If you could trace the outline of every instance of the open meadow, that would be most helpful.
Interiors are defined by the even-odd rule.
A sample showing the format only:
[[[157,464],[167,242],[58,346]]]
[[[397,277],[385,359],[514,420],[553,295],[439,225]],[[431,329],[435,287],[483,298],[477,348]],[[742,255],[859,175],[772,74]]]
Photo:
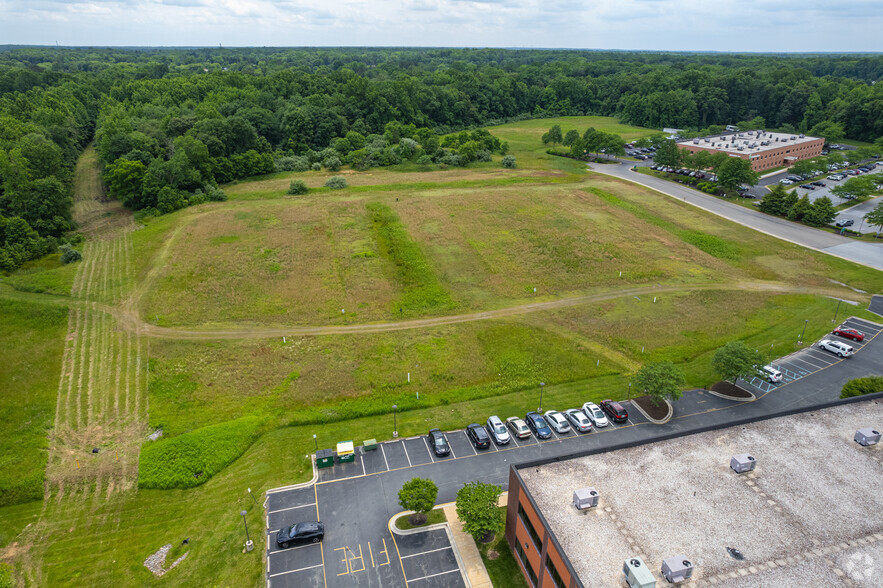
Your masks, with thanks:
[[[521,415],[535,405],[539,381],[546,382],[544,404],[562,409],[605,398],[626,398],[631,375],[646,361],[671,360],[684,370],[690,387],[713,383],[710,356],[724,343],[738,338],[774,357],[790,353],[806,319],[806,341],[828,332],[838,297],[857,303],[839,313],[866,317],[869,294],[883,291],[883,273],[771,238],[627,182],[588,173],[583,163],[547,155],[539,137],[554,124],[583,131],[590,126],[631,139],[654,133],[597,116],[515,122],[489,130],[508,143],[519,167],[503,170],[497,160],[463,169],[342,171],[351,187],[333,191],[322,187],[326,172],[279,173],[224,186],[231,200],[201,204],[137,224],[114,203],[99,204],[94,157],[86,151],[77,184],[93,197],[76,199],[88,234],[82,263],[60,267],[56,258],[33,264],[4,280],[0,292],[0,359],[21,368],[0,373],[4,408],[0,418],[0,555],[28,586],[190,585],[262,586],[265,567],[261,549],[241,556],[241,510],[246,509],[250,529],[263,529],[263,511],[246,493],[309,480],[314,433],[323,447],[341,439],[391,438],[391,405],[398,405],[398,431],[403,437],[482,421],[490,414]],[[144,568],[144,559],[168,542],[189,557],[162,579]],[[300,197],[285,194],[291,179],[303,179],[315,189]],[[28,480],[27,494],[17,495],[9,480]],[[162,430],[161,439],[147,442],[147,434]]]

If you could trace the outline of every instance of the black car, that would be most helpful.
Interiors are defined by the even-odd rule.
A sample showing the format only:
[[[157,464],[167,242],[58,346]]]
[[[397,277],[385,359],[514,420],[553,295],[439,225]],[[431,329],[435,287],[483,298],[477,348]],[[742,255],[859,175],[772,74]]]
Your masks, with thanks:
[[[443,457],[450,454],[450,447],[444,434],[439,429],[435,428],[430,430],[428,434],[428,441],[434,452],[437,457]]]
[[[486,449],[490,447],[490,437],[482,425],[472,423],[468,426],[466,430],[467,435],[470,440],[477,449]]]
[[[800,188],[810,190],[815,190],[815,186],[814,186],[810,184],[804,184],[806,185],[801,185]]]
[[[628,413],[620,403],[608,399],[602,401],[600,404],[601,409],[615,422],[619,423],[627,421],[628,417]]]
[[[820,181],[813,181],[812,184],[819,187],[825,187],[825,183]]]
[[[310,543],[319,543],[324,538],[324,525],[320,522],[302,522],[291,526],[282,528],[278,531],[276,539],[277,545],[281,548],[287,548],[294,545]]]
[[[525,420],[532,431],[539,439],[547,439],[552,437],[552,431],[548,424],[542,415],[533,411],[527,413]]]
[[[838,220],[835,224],[836,227],[846,227],[851,226],[855,223],[852,219],[840,219],[842,220]]]

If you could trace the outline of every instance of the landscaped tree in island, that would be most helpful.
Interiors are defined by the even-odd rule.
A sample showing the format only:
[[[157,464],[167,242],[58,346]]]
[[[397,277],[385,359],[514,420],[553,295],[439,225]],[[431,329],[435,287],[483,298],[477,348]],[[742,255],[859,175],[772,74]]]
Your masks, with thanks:
[[[403,509],[413,511],[415,513],[409,516],[409,522],[415,526],[425,523],[427,513],[434,508],[438,492],[437,485],[431,480],[419,478],[414,478],[405,483],[398,493],[399,503]]]
[[[498,514],[497,503],[502,491],[500,486],[475,481],[466,484],[458,491],[456,499],[456,509],[458,518],[463,522],[464,530],[471,535],[477,541],[487,542],[492,535],[501,532],[504,526],[504,522]]]
[[[758,374],[760,367],[765,363],[757,350],[751,350],[743,341],[730,341],[714,353],[711,363],[714,370],[724,380],[734,385],[738,378],[747,379]]]
[[[682,388],[685,382],[685,377],[682,371],[669,361],[644,364],[636,374],[632,382],[639,393],[643,393],[651,398],[653,404],[657,406],[667,399],[674,401],[679,399],[682,395]]]
[[[831,190],[831,194],[840,198],[842,203],[842,199],[859,199],[868,197],[876,191],[876,182],[873,176],[868,176],[864,175],[851,178],[842,184],[834,186]]]
[[[734,190],[743,184],[751,186],[757,183],[759,175],[751,169],[751,161],[736,157],[728,157],[720,166],[717,171],[718,181],[723,187]]]
[[[867,221],[869,225],[879,227],[877,232],[878,236],[883,228],[883,202],[879,202],[873,210],[866,214],[862,217]]]

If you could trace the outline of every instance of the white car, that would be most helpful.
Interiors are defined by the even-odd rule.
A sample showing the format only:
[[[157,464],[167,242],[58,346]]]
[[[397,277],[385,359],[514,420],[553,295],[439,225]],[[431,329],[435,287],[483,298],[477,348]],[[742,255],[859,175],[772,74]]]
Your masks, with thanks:
[[[564,415],[557,411],[553,410],[550,410],[543,413],[548,423],[556,432],[561,434],[569,432],[571,428]]]
[[[779,181],[781,182],[778,183],[785,185],[790,185],[794,183],[793,181],[786,178]]]
[[[498,416],[492,416],[487,419],[487,428],[495,442],[499,445],[504,445],[510,443],[510,436],[506,427]]]
[[[582,433],[590,432],[592,426],[591,422],[582,410],[573,408],[575,409],[569,409],[564,412],[566,416],[575,430]]]
[[[831,174],[833,175],[828,175],[827,178],[828,180],[837,181],[838,181],[844,178],[841,175],[837,174]]]
[[[854,352],[854,348],[844,343],[831,340],[821,340],[818,345],[819,348],[834,353],[840,357],[850,357]]]
[[[765,373],[768,380],[772,383],[779,383],[783,381],[783,374],[774,368],[770,365],[766,365],[762,368]]]
[[[591,420],[595,427],[606,427],[609,423],[608,419],[597,405],[591,402],[588,402],[583,405],[582,409],[586,416]]]

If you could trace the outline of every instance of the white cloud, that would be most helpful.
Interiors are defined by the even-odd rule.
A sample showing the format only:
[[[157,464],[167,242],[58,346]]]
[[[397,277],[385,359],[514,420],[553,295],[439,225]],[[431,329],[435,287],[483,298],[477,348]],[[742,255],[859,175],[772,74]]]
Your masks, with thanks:
[[[366,45],[552,47],[614,49],[753,51],[883,51],[883,12],[879,8],[879,0],[776,0],[581,0],[331,0],[320,4],[312,0],[0,0],[0,43],[23,44],[108,45],[226,45],[284,46],[301,45],[340,46]]]

